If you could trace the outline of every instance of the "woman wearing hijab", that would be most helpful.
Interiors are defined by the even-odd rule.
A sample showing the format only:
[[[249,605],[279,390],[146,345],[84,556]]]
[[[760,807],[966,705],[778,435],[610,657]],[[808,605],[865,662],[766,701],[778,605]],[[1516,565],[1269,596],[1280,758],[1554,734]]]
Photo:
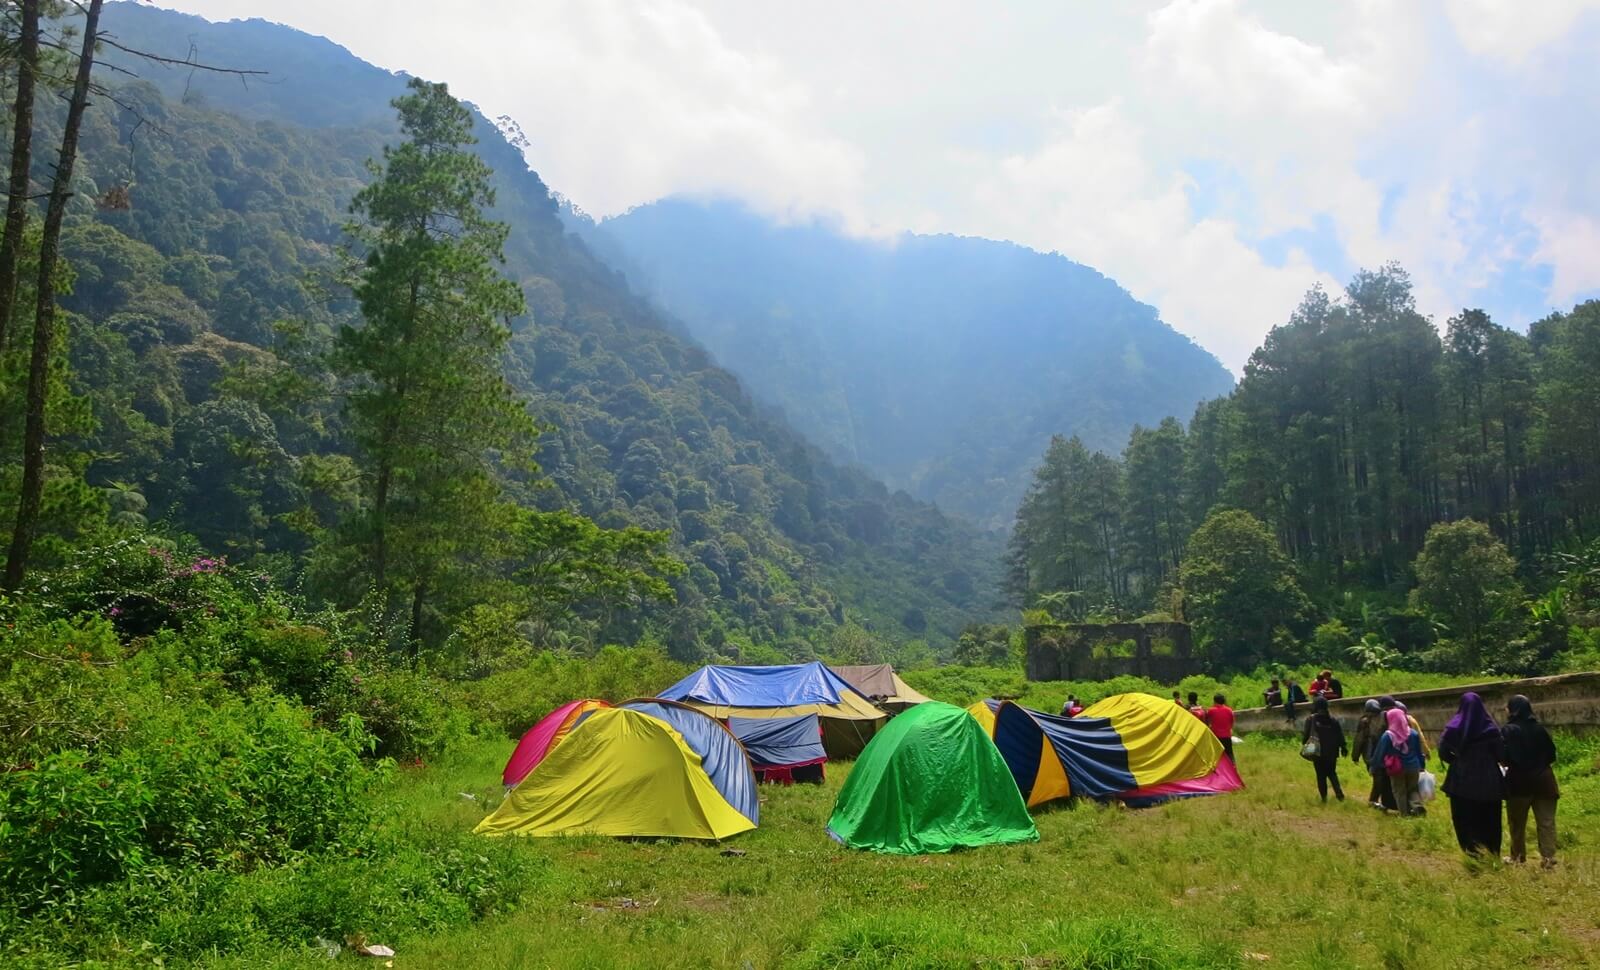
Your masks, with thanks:
[[[1447,724],[1439,740],[1440,759],[1449,766],[1442,788],[1450,800],[1452,822],[1460,848],[1469,854],[1488,853],[1499,859],[1502,836],[1501,803],[1504,797],[1504,783],[1500,765],[1503,747],[1500,729],[1477,694],[1469,691],[1463,694],[1457,711]]]
[[[1555,865],[1556,839],[1555,813],[1559,790],[1553,769],[1556,758],[1555,746],[1548,732],[1535,718],[1530,701],[1524,695],[1515,695],[1508,702],[1509,719],[1503,730],[1503,762],[1506,766],[1505,783],[1507,820],[1510,828],[1510,859],[1518,864],[1526,861],[1526,824],[1530,807],[1536,820],[1538,844],[1543,866],[1548,869]]]
[[[1403,711],[1392,708],[1385,713],[1386,728],[1374,750],[1372,767],[1374,771],[1385,774],[1390,784],[1397,809],[1402,815],[1423,815],[1427,812],[1423,806],[1418,785],[1418,777],[1427,763],[1422,748],[1420,732],[1410,726]]]
[[[1356,727],[1351,745],[1351,756],[1353,761],[1364,766],[1368,771],[1371,782],[1367,801],[1372,807],[1393,810],[1397,807],[1387,777],[1381,769],[1372,769],[1373,755],[1380,738],[1387,726],[1378,699],[1367,699],[1365,707]]]
[[[1432,755],[1425,733],[1423,733],[1419,723],[1413,716],[1409,715],[1406,705],[1390,695],[1384,695],[1379,698],[1380,708],[1385,714],[1392,709],[1398,709],[1404,714],[1409,725],[1413,730],[1417,731],[1420,739],[1422,754],[1425,760]]]
[[[1337,774],[1338,760],[1347,753],[1346,741],[1341,724],[1330,715],[1327,698],[1317,697],[1313,703],[1313,714],[1307,718],[1302,744],[1308,743],[1314,733],[1318,741],[1319,755],[1313,761],[1319,793],[1323,804],[1327,801],[1330,781],[1337,800],[1342,802],[1345,798]]]

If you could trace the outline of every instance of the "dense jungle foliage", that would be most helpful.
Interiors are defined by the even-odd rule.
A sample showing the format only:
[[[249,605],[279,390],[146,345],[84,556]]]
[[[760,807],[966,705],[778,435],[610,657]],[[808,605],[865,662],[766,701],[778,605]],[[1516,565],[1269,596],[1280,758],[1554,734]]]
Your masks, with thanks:
[[[53,459],[80,487],[48,505],[39,562],[54,562],[74,537],[151,525],[194,536],[212,553],[255,565],[317,597],[348,605],[364,592],[327,539],[372,512],[351,457],[369,444],[350,393],[360,374],[341,370],[330,351],[360,302],[345,281],[347,205],[372,177],[365,165],[397,136],[390,100],[404,83],[332,46],[260,22],[218,25],[123,3],[109,5],[105,22],[120,43],[181,58],[194,36],[211,62],[272,67],[271,84],[172,72],[111,51],[186,103],[112,73],[118,91],[85,116],[79,170],[61,247],[77,278],[60,302],[70,313],[70,422],[64,409]],[[569,512],[624,534],[626,549],[588,550],[614,562],[669,557],[684,565],[661,573],[671,590],[611,589],[598,598],[525,581],[550,565],[523,561],[494,575],[513,604],[485,588],[481,569],[441,571],[417,610],[417,634],[436,647],[464,627],[536,646],[631,640],[650,630],[680,658],[812,656],[860,639],[858,628],[917,653],[948,646],[966,620],[993,608],[996,571],[991,539],[854,471],[839,468],[751,401],[737,381],[660,320],[563,230],[546,188],[492,126],[476,117],[474,152],[492,168],[490,217],[508,225],[503,273],[525,298],[496,354],[512,394],[527,401],[537,427],[536,470],[503,458],[493,474],[520,506],[546,514],[516,525],[524,551],[583,524],[549,516]],[[478,521],[465,489],[426,498],[434,514],[452,511],[456,525]],[[205,106],[217,92],[276,120],[252,121]],[[59,139],[60,114],[40,109],[40,143]],[[339,109],[310,108],[333,83],[343,83]],[[461,539],[456,561],[496,555]],[[35,155],[35,182],[46,178],[50,159]],[[519,594],[503,588],[520,568]]]
[[[1254,354],[1233,394],[1201,404],[1186,427],[1177,417],[1134,430],[1120,456],[1092,450],[1079,438],[1053,439],[1015,519],[1006,584],[1014,603],[1064,616],[1158,612],[1186,616],[1216,639],[1212,658],[1234,667],[1319,654],[1326,662],[1407,663],[1439,669],[1538,672],[1595,655],[1600,550],[1594,525],[1600,506],[1600,384],[1600,303],[1588,302],[1536,322],[1526,335],[1497,325],[1481,311],[1467,310],[1449,320],[1443,335],[1415,309],[1409,278],[1400,267],[1358,274],[1341,296],[1314,290]]]

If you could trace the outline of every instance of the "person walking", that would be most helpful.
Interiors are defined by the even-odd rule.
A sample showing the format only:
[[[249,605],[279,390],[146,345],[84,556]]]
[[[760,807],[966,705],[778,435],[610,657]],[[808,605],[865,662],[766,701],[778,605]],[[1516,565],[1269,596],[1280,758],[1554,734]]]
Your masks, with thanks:
[[[1457,711],[1449,721],[1440,737],[1438,748],[1440,759],[1449,767],[1442,788],[1450,802],[1452,824],[1461,849],[1468,854],[1488,853],[1499,859],[1502,837],[1501,804],[1504,798],[1504,780],[1500,767],[1503,751],[1502,733],[1477,693],[1469,691],[1462,695]]]
[[[1547,730],[1536,719],[1529,699],[1522,695],[1514,695],[1508,703],[1508,720],[1503,729],[1503,761],[1505,765],[1506,818],[1510,829],[1510,862],[1521,863],[1526,862],[1526,825],[1530,808],[1535,818],[1538,844],[1543,867],[1552,868],[1556,863],[1556,829],[1555,818],[1559,789],[1553,769],[1556,758],[1555,746]]]
[[[1331,716],[1326,698],[1317,698],[1313,703],[1312,715],[1307,719],[1303,735],[1303,744],[1309,744],[1313,736],[1317,738],[1318,754],[1312,761],[1316,772],[1316,779],[1321,801],[1326,804],[1330,782],[1338,801],[1344,801],[1345,797],[1337,774],[1338,762],[1348,751],[1343,729],[1338,720]]]
[[[1370,788],[1367,800],[1372,808],[1396,810],[1391,787],[1381,767],[1373,769],[1374,752],[1382,735],[1386,729],[1386,722],[1378,700],[1368,698],[1354,733],[1351,749],[1352,760],[1366,768],[1370,778]]]
[[[1225,695],[1216,693],[1212,707],[1204,712],[1202,719],[1210,728],[1219,741],[1227,757],[1236,763],[1233,747],[1233,731],[1235,720],[1234,712],[1226,703]]]
[[[1397,709],[1405,715],[1407,722],[1412,729],[1418,732],[1421,742],[1423,756],[1425,760],[1431,756],[1431,749],[1418,721],[1410,715],[1406,706],[1391,695],[1384,695],[1379,698],[1380,708],[1385,714],[1392,709]]]
[[[1190,691],[1187,696],[1188,700],[1188,709],[1191,714],[1197,718],[1203,721],[1205,720],[1205,710],[1200,704],[1197,691]]]
[[[1425,815],[1417,779],[1427,762],[1422,750],[1420,732],[1412,728],[1407,722],[1405,713],[1396,708],[1385,712],[1386,727],[1374,751],[1374,770],[1383,772],[1389,780],[1397,810],[1404,816]]]

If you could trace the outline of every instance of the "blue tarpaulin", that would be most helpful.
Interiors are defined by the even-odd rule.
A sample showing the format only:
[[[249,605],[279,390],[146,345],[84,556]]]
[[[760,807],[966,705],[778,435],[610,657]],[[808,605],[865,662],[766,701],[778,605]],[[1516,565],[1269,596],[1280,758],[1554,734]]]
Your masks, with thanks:
[[[771,666],[704,666],[657,695],[670,700],[691,700],[706,704],[734,707],[787,707],[812,704],[837,705],[845,694],[862,695],[820,661],[806,664]]]
[[[701,757],[703,769],[729,804],[752,822],[759,824],[758,796],[750,763],[734,736],[716,720],[695,709],[675,703],[656,699],[637,699],[621,703],[619,707],[636,711],[667,723],[682,736],[686,745]]]
[[[757,768],[774,767],[795,767],[818,763],[826,760],[817,717],[813,714],[779,718],[751,718],[729,717],[728,727],[744,746],[751,761]]]

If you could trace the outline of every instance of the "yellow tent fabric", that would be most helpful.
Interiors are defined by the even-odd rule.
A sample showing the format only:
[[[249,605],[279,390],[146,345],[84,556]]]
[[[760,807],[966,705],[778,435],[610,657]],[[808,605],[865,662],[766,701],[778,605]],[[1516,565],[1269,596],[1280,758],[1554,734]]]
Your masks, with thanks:
[[[1139,786],[1200,778],[1213,773],[1222,754],[1221,744],[1203,722],[1169,700],[1142,693],[1126,693],[1106,698],[1088,707],[1082,714],[1082,718],[1107,718],[1127,749],[1129,769]]]
[[[965,709],[978,722],[992,739],[995,731],[995,715],[985,700],[979,700]]]
[[[912,688],[901,679],[890,664],[869,665],[830,665],[830,669],[863,694],[889,709],[898,712],[916,704],[928,702],[929,698]]]
[[[725,722],[729,717],[752,718],[779,718],[815,714],[819,717],[825,749],[830,759],[854,758],[862,751],[882,722],[886,721],[890,715],[857,694],[841,691],[839,704],[814,703],[779,707],[745,707],[706,703],[688,698],[680,702]]]
[[[681,735],[663,721],[626,708],[609,708],[592,711],[474,830],[485,835],[551,836],[588,834],[721,840],[756,827],[752,822],[727,802],[703,770],[700,757],[686,745]]]
[[[1039,763],[1032,787],[1026,801],[1027,807],[1032,808],[1052,800],[1069,797],[1071,793],[1071,786],[1063,765],[1054,749],[1041,734],[1040,741]],[[979,700],[965,709],[983,728],[992,740],[995,734],[996,714],[985,700]]]
[[[1071,787],[1062,763],[1053,746],[1048,743],[1042,743],[1039,768],[1032,788],[1027,799],[1027,807],[1032,808],[1056,799],[1070,797]]]
[[[681,702],[720,720],[725,720],[729,717],[764,718],[801,716],[814,713],[821,718],[873,721],[887,718],[886,713],[858,695],[841,692],[839,704],[814,703],[780,707],[741,707],[706,703],[692,699],[686,699]]]

